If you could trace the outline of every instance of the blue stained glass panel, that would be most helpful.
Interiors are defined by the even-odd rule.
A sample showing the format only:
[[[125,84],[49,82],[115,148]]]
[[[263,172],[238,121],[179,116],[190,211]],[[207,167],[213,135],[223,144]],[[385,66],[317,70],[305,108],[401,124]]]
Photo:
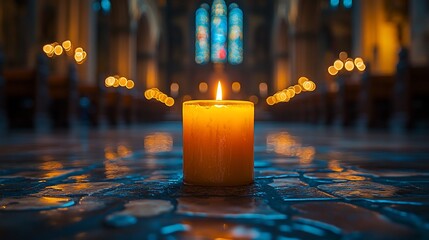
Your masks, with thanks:
[[[211,14],[212,14],[211,23],[211,58],[212,62],[217,63],[222,63],[226,62],[227,56],[227,10],[225,2],[222,0],[215,0],[212,5]]]
[[[228,32],[228,60],[230,64],[238,64],[242,63],[243,59],[243,12],[237,7],[231,9],[229,13]]]
[[[209,48],[210,50],[209,41],[210,37],[209,28],[209,16],[208,11],[204,8],[199,8],[196,12],[196,28],[195,55],[195,59],[196,63],[200,64],[204,64],[208,63],[210,57],[210,53]]]

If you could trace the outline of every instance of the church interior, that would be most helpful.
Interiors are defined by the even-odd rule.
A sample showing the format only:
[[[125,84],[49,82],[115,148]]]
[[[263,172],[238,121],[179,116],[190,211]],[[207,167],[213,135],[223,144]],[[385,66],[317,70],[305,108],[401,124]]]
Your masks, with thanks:
[[[159,239],[422,239],[429,237],[429,53],[429,0],[89,0],[1,0],[0,5],[0,235],[8,239],[49,238],[112,239],[132,238]]]

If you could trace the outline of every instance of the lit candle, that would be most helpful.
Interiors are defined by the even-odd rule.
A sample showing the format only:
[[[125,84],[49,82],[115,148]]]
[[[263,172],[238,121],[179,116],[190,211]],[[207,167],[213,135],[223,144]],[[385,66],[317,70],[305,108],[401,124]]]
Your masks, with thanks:
[[[235,186],[249,184],[253,182],[254,153],[253,149],[254,143],[254,108],[253,103],[248,101],[222,100],[222,90],[219,81],[216,100],[202,100],[188,101],[183,103],[183,156],[184,162],[183,167],[185,184],[209,186]]]

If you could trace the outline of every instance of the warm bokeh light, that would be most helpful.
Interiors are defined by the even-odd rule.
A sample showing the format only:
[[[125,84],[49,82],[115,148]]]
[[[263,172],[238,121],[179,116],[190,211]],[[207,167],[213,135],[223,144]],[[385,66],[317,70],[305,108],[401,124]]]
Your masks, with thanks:
[[[362,63],[356,66],[356,68],[360,71],[364,71],[366,69],[366,65]]]
[[[271,96],[270,96],[266,99],[266,103],[269,105],[274,105],[275,103],[275,101],[273,97]]]
[[[310,90],[312,87],[312,85],[310,81],[306,81],[305,83],[304,81],[303,87],[305,91],[310,91]]]
[[[289,98],[293,98],[295,96],[295,92],[293,88],[288,88],[290,89],[287,89],[286,93],[288,97]]]
[[[61,45],[57,45],[54,47],[54,51],[55,55],[59,56],[60,55],[63,53],[63,47],[62,49]]]
[[[168,96],[157,88],[150,88],[152,89],[147,89],[144,93],[145,98],[148,100],[154,99],[164,104],[169,107],[173,106],[175,102],[173,98]]]
[[[259,102],[259,98],[257,96],[253,95],[249,97],[249,101],[254,102],[252,103],[257,104]]]
[[[119,81],[119,85],[122,87],[125,87],[127,83],[127,78],[123,77],[120,77],[118,81]]]
[[[106,78],[105,81],[105,85],[109,87],[113,86],[114,82],[115,82],[115,78],[111,76],[110,76]]]
[[[145,98],[148,100],[152,99],[154,97],[155,93],[155,91],[151,89],[149,89],[145,91],[144,94]]]
[[[62,47],[67,51],[71,50],[72,46],[72,45],[70,40],[67,40],[62,43]]]
[[[259,85],[259,92],[260,96],[264,97],[267,96],[268,92],[268,88],[267,83],[263,82],[262,81]]]
[[[359,57],[358,57],[354,59],[354,64],[357,66],[361,65],[362,63],[363,65],[363,59]]]
[[[343,51],[339,53],[339,59],[343,61],[344,61],[348,58],[348,54],[345,52]]]
[[[130,80],[127,80],[126,84],[126,88],[128,89],[132,89],[133,88],[135,84],[134,85],[134,81]]]
[[[307,77],[301,77],[298,79],[298,83],[301,85],[305,84],[303,83],[309,80]]]
[[[75,53],[82,52],[83,52],[83,48],[79,47],[75,49]]]
[[[148,135],[144,138],[144,146],[145,152],[149,153],[149,154],[172,151],[173,145],[173,138],[170,133],[162,132],[155,132],[155,133]]]
[[[333,76],[337,74],[338,72],[338,71],[334,66],[330,66],[328,69],[328,73]]]
[[[232,85],[232,90],[235,94],[236,93],[240,92],[241,88],[241,86],[239,82],[233,82]]]
[[[184,95],[182,99],[183,102],[187,101],[192,100],[192,97],[189,95]]]
[[[165,103],[168,97],[166,94],[163,93],[159,95],[159,101],[163,103]]]
[[[53,50],[54,52],[54,48],[51,44],[47,44],[43,46],[43,51],[47,54],[52,54]]]
[[[206,93],[208,90],[208,84],[205,82],[201,82],[199,85],[199,91],[202,93]]]
[[[173,97],[177,97],[177,96],[179,92],[179,84],[177,83],[171,83],[170,88],[170,93]]]
[[[174,105],[175,102],[173,98],[169,97],[168,97],[165,102],[166,105],[170,107]]]
[[[295,93],[296,94],[300,94],[302,90],[302,87],[299,85],[295,85],[293,86]]]
[[[268,105],[273,105],[282,102],[288,102],[298,94],[299,94],[304,91],[314,91],[316,88],[316,84],[312,81],[305,77],[300,77],[298,80],[298,84],[291,86],[287,88],[277,92],[272,96],[266,97],[266,101]]]
[[[276,99],[277,101],[281,101],[281,102],[285,101],[288,97],[285,92],[281,92],[277,94],[276,95]]]
[[[79,63],[80,62],[82,62],[83,58],[83,53],[81,52],[76,52],[74,56],[75,61]]]
[[[221,82],[219,81],[218,83],[216,96],[216,100],[222,100],[222,91]]]
[[[115,88],[119,86],[119,82],[117,77],[113,78],[115,79],[114,82],[113,87],[115,87]]]
[[[342,69],[344,65],[344,64],[341,60],[337,60],[333,63],[335,64],[333,65],[336,70],[338,71]]]
[[[346,60],[345,66],[344,66],[347,71],[352,71],[354,69],[354,65],[353,61],[349,60],[347,62]]]

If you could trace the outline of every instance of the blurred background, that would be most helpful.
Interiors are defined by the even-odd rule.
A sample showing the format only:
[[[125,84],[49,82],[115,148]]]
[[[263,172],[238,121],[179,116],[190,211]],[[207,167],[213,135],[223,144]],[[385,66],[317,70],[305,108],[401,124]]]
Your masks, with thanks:
[[[244,61],[237,65],[209,63],[201,66],[195,62],[195,12],[203,2],[211,5],[212,1],[149,0],[1,0],[0,5],[0,131],[5,132],[12,129],[30,129],[43,130],[61,128],[122,126],[151,121],[180,120],[182,101],[194,99],[214,99],[218,80],[222,82],[225,99],[240,99],[255,102],[256,120],[281,121],[364,128],[405,129],[429,129],[429,0],[248,0],[226,1],[227,5],[235,1],[244,12]]]

